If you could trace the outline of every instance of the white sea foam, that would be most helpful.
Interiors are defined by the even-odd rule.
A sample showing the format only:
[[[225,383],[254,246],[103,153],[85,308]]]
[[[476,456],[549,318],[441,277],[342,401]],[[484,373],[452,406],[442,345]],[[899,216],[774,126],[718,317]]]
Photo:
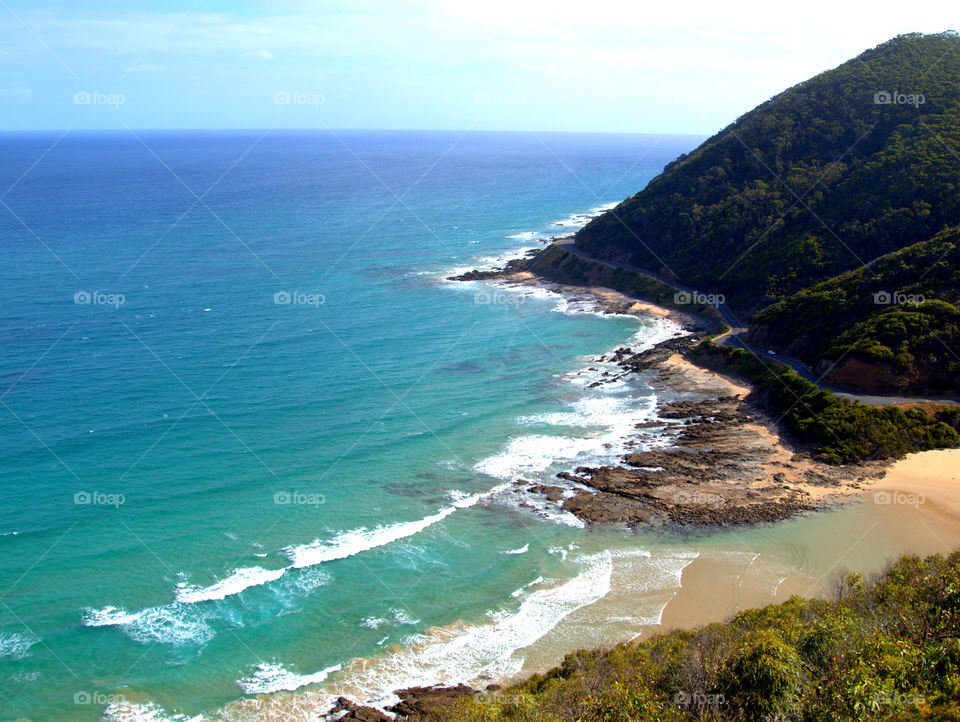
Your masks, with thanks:
[[[497,270],[504,267],[508,262],[523,257],[532,250],[538,250],[541,246],[523,246],[494,255],[478,256],[468,265],[452,267],[443,271],[442,278],[456,277],[473,270],[486,271]],[[457,281],[457,285],[463,285],[469,289],[469,285]]]
[[[584,226],[597,215],[593,213],[586,213],[582,214],[573,214],[563,219],[554,222],[553,226],[567,229],[580,228]]]
[[[511,597],[516,598],[520,596],[527,590],[531,587],[535,586],[538,584],[545,582],[544,578],[542,576],[538,576],[537,578],[511,593]]]
[[[154,703],[137,703],[119,700],[109,705],[104,711],[103,719],[112,722],[201,722],[203,716],[188,717],[180,714],[170,714]]]
[[[502,452],[482,460],[474,466],[474,471],[498,478],[506,479],[543,472],[548,469],[555,461],[572,459],[582,453],[590,451],[595,445],[593,439],[585,438],[539,435],[526,435],[512,438]]]
[[[399,625],[413,625],[419,623],[421,619],[413,618],[406,610],[398,609],[390,609],[394,616],[394,621]]]
[[[522,600],[515,611],[497,610],[490,615],[495,621],[478,624],[456,624],[449,627],[430,630],[409,647],[391,653],[386,656],[350,665],[343,673],[342,685],[353,690],[355,696],[375,705],[392,699],[392,691],[399,686],[425,685],[507,677],[520,671],[524,659],[522,650],[540,639],[571,613],[600,599],[609,592],[613,558],[608,551],[579,559],[583,571],[574,578],[562,584],[533,591]]]
[[[109,606],[99,610],[86,610],[83,623],[87,626],[117,626],[131,639],[143,644],[152,643],[169,644],[174,646],[203,645],[215,635],[208,622],[212,615],[211,611],[188,605],[176,603],[169,605],[152,607],[133,613]]]
[[[85,610],[83,621],[86,626],[117,626],[133,640],[143,643],[153,642],[176,645],[204,644],[213,637],[214,631],[207,622],[216,615],[216,611],[198,603],[222,600],[250,588],[281,580],[281,586],[276,589],[282,595],[288,596],[292,593],[306,594],[329,582],[330,574],[320,570],[299,571],[325,562],[344,558],[411,536],[436,523],[458,510],[473,506],[482,499],[506,489],[509,485],[501,485],[483,493],[469,494],[453,491],[451,505],[420,520],[384,526],[369,530],[363,528],[341,533],[328,542],[317,540],[310,544],[286,548],[292,566],[269,571],[259,567],[238,569],[223,579],[207,587],[192,586],[183,581],[178,585],[174,603],[131,612],[114,606]],[[395,616],[398,624],[414,623],[420,620],[409,620],[399,611]]]
[[[16,660],[22,659],[28,655],[30,648],[40,640],[31,633],[0,633],[0,658],[10,658]]]
[[[276,587],[281,593],[301,596],[310,594],[316,589],[329,583],[333,577],[331,573],[319,567],[314,567],[295,571],[289,570]]]
[[[253,586],[262,585],[280,578],[291,568],[276,570],[267,574],[259,574],[267,570],[239,570],[220,582],[205,588],[180,585],[176,602],[132,612],[114,606],[84,610],[83,623],[90,627],[115,626],[136,642],[169,644],[174,646],[203,645],[215,635],[209,622],[218,616],[239,625],[239,618],[228,617],[207,606],[195,606],[200,602],[218,601]],[[329,582],[331,575],[327,572],[318,569],[286,575],[279,586],[275,588],[277,594],[285,600],[291,597],[304,595]]]
[[[615,567],[615,587],[629,594],[630,599],[634,601],[642,600],[643,612],[639,615],[618,620],[632,622],[640,632],[643,628],[661,624],[664,610],[681,586],[683,570],[699,556],[699,552],[694,550],[658,549],[652,552],[648,550],[623,550],[614,553]]]
[[[322,541],[318,539],[311,543],[287,547],[285,550],[294,568],[306,567],[348,557],[386,545],[398,540],[412,536],[441,521],[460,509],[471,507],[484,498],[505,487],[501,486],[484,493],[459,495],[451,505],[418,520],[384,525],[371,529],[362,528],[340,533],[332,539]]]
[[[205,587],[191,586],[182,581],[178,586],[175,597],[175,601],[185,603],[193,603],[212,600],[220,600],[232,595],[237,594],[252,586],[258,586],[278,579],[286,572],[285,568],[270,570],[259,567],[237,569],[228,576],[209,586]]]
[[[290,671],[278,664],[260,663],[250,677],[239,680],[237,684],[246,694],[259,694],[283,691],[292,691],[306,685],[323,683],[330,674],[341,670],[341,665],[336,665],[312,674],[301,675]]]
[[[617,457],[627,451],[624,443],[633,435],[636,423],[652,417],[656,399],[652,396],[635,399],[605,396],[583,398],[573,403],[564,411],[521,417],[517,421],[523,425],[540,425],[589,428],[595,431],[579,436],[532,434],[511,437],[503,451],[479,461],[473,468],[477,472],[504,479],[534,475],[546,471],[555,463],[581,461],[596,461],[606,458]]]
[[[386,545],[398,540],[414,535],[447,517],[455,511],[456,507],[448,507],[436,513],[416,521],[404,522],[381,526],[371,530],[361,528],[339,534],[330,540],[322,541],[318,539],[309,544],[291,546],[285,550],[294,568],[301,568],[345,558]]]
[[[591,212],[598,215],[603,213],[614,208],[619,205],[619,201],[613,201],[615,202],[610,202],[591,208]]]
[[[631,589],[636,593],[652,592],[680,588],[683,571],[689,564],[699,557],[700,552],[695,550],[657,550],[654,554],[648,550],[617,551],[613,556],[617,559],[643,558],[642,567],[643,573],[631,573]]]
[[[526,553],[529,549],[529,544],[525,544],[525,545],[519,548],[505,551],[501,553],[507,555],[518,555]]]
[[[506,236],[511,240],[528,241],[535,239],[545,239],[561,228],[566,235],[572,233],[586,225],[589,221],[616,206],[617,202],[610,202],[593,207],[588,212],[571,214],[567,217],[551,223],[548,228],[541,231],[526,231]],[[442,273],[444,278],[459,276],[471,270],[493,270],[503,267],[508,261],[523,257],[530,250],[538,249],[542,246],[525,246],[506,251],[496,255],[479,256],[470,265],[460,266],[448,269]]]
[[[133,623],[141,616],[142,612],[129,613],[123,609],[112,606],[108,606],[99,610],[87,609],[84,614],[84,622],[85,626],[102,626],[121,625]]]

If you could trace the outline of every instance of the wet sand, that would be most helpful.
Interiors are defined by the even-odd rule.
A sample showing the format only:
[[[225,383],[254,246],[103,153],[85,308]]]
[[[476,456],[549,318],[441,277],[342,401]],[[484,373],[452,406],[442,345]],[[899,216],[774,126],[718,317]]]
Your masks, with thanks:
[[[584,540],[580,551],[613,555],[608,592],[601,598],[568,614],[552,629],[518,653],[522,659],[520,669],[499,679],[449,679],[447,683],[467,682],[479,687],[491,682],[514,683],[559,664],[565,655],[579,648],[605,647],[674,630],[727,620],[739,611],[785,601],[793,595],[830,597],[837,581],[853,570],[867,577],[881,572],[901,554],[947,554],[960,546],[960,449],[913,454],[891,466],[884,477],[849,491],[847,504],[779,522],[685,534],[676,531],[665,534],[639,530],[632,536],[620,530],[597,528]],[[328,709],[335,694],[352,691],[335,684],[319,689],[260,696],[227,706],[217,718],[236,720],[294,720]],[[677,354],[661,368],[666,383],[742,397],[751,390],[730,379],[695,366]],[[757,433],[779,448],[776,432],[758,425]],[[373,670],[388,659],[354,660],[354,665]],[[603,290],[596,292],[615,304],[634,300]],[[443,637],[457,634],[459,624],[434,632]],[[630,308],[630,312],[645,313],[646,309]]]
[[[915,501],[918,506],[932,506],[928,511],[942,517],[951,517],[960,522],[960,449],[944,449],[910,454],[905,458],[894,463],[888,470],[884,478],[871,487],[875,503],[912,506]]]
[[[809,548],[825,555],[820,565],[804,565],[789,574],[772,593],[757,573],[743,575],[733,586],[720,575],[714,565],[698,559],[684,570],[681,589],[664,611],[662,625],[648,631],[645,635],[717,621],[741,609],[784,601],[794,594],[828,596],[838,576],[849,571],[863,572],[866,578],[881,571],[901,554],[949,554],[960,547],[960,449],[945,449],[911,454],[893,464],[882,479],[870,484],[857,503],[827,515],[831,522],[827,529],[834,538],[833,544],[811,536]]]

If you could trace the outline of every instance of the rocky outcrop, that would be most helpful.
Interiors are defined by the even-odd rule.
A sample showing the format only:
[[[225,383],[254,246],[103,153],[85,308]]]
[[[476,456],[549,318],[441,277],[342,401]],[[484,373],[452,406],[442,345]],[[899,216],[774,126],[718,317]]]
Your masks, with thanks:
[[[589,371],[597,375],[587,388],[597,388],[640,373],[678,401],[660,405],[654,418],[635,423],[636,437],[625,442],[625,447],[645,449],[624,455],[618,464],[560,472],[557,477],[565,486],[518,479],[515,484],[525,493],[540,496],[540,501],[518,501],[519,507],[536,511],[545,500],[589,523],[668,524],[687,526],[739,524],[779,520],[833,503],[858,489],[860,482],[877,471],[863,467],[834,467],[816,463],[801,450],[790,449],[779,437],[775,423],[743,398],[749,391],[684,360],[713,325],[674,311],[669,314],[692,333],[664,341],[640,352],[624,346],[596,359]],[[559,284],[546,286],[576,300],[594,300],[604,312],[645,314],[650,310],[636,307],[636,299],[599,289]],[[512,285],[544,285],[539,267],[528,273],[529,259],[517,259],[498,271],[471,271],[457,280],[499,279]],[[670,446],[649,451],[651,434]],[[593,286],[611,285],[592,279]]]
[[[359,705],[344,697],[339,697],[334,707],[330,710],[330,714],[337,714],[345,711],[347,713],[338,718],[342,721],[365,722],[390,722],[390,718],[378,709],[372,707]]]
[[[411,720],[418,720],[426,718],[430,713],[447,708],[460,698],[477,694],[478,690],[463,684],[446,687],[442,686],[414,687],[398,690],[394,693],[399,696],[401,701],[387,709],[402,719]]]
[[[527,271],[533,257],[539,252],[535,250],[528,253],[526,257],[513,259],[509,260],[503,267],[485,270],[475,269],[466,272],[458,276],[452,276],[447,278],[447,280],[456,281],[477,281],[497,279],[506,279],[514,276],[519,273]]]
[[[625,454],[621,466],[579,467],[576,476],[565,471],[557,476],[590,488],[581,490],[563,503],[563,509],[590,523],[672,523],[697,526],[753,523],[779,520],[819,506],[824,496],[864,480],[868,472],[861,468],[828,467],[791,454],[766,428],[758,412],[736,396],[723,396],[715,399],[677,402],[661,406],[659,416],[684,422],[674,444],[668,448]]]

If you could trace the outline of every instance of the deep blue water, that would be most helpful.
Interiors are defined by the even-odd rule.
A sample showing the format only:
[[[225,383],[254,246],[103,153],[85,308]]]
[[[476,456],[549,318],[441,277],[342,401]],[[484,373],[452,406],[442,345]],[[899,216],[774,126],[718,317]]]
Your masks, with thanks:
[[[239,133],[6,134],[0,140],[0,395],[0,707],[4,718],[96,720],[111,703],[155,704],[170,713],[208,713],[249,694],[338,679],[376,692],[384,677],[348,681],[351,660],[379,655],[413,678],[433,679],[455,657],[464,675],[511,670],[511,653],[591,597],[604,573],[598,542],[554,507],[525,508],[507,487],[516,477],[549,481],[555,472],[593,458],[604,441],[615,454],[626,429],[651,410],[653,397],[643,383],[590,391],[581,380],[589,358],[627,341],[662,338],[663,326],[590,313],[551,294],[444,282],[446,273],[574,229],[584,215],[631,195],[699,138],[613,135],[406,133]],[[468,659],[435,645],[435,661],[414,664],[402,654],[430,628],[463,623],[460,633],[479,637],[492,616],[511,627]]]

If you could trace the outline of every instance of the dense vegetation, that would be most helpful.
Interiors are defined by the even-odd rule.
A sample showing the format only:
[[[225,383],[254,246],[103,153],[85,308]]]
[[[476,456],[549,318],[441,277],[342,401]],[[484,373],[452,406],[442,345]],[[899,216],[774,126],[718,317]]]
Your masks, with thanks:
[[[764,309],[753,319],[760,328],[753,334],[758,343],[773,344],[818,366],[827,379],[851,387],[865,387],[892,392],[905,385],[932,394],[956,388],[960,373],[960,311],[954,303],[960,295],[960,229],[953,227],[936,234],[933,238],[883,256],[867,268],[858,269],[813,286]],[[881,370],[866,384],[862,375],[872,367]]]
[[[842,464],[899,457],[911,452],[960,446],[960,406],[899,409],[894,406],[877,407],[854,402],[818,387],[781,364],[767,362],[742,349],[716,345],[706,340],[693,351],[697,362],[723,371],[736,373],[750,380],[764,405],[777,416],[797,439],[811,445],[821,459],[830,463]]]
[[[512,688],[466,700],[434,718],[454,722],[557,722],[562,721],[607,722],[706,720],[960,720],[960,552],[947,557],[904,557],[874,584],[865,584],[859,575],[850,575],[837,589],[834,601],[793,598],[783,604],[742,612],[728,622],[692,631],[678,631],[636,644],[620,645],[607,651],[578,652],[568,656],[560,667]]]
[[[878,407],[852,402],[827,390],[820,389],[785,366],[738,348],[715,345],[708,339],[694,349],[693,356],[698,364],[743,377],[753,385],[759,401],[786,426],[795,439],[809,445],[820,459],[829,463],[842,464],[899,457],[911,452],[960,446],[960,406],[910,408],[905,410],[892,406]],[[553,246],[539,256],[533,267],[538,274],[561,282],[609,287],[675,309],[701,314],[707,325],[717,327],[723,323],[712,307],[693,304],[675,304],[675,288],[628,270],[617,270],[575,257]],[[856,310],[861,291],[854,281],[837,284],[822,296],[832,296],[827,302],[839,305],[848,321],[857,318]],[[809,316],[814,318],[821,295],[811,295]],[[909,338],[908,349],[916,349],[923,335],[915,334]],[[928,300],[917,309],[936,309],[938,302]],[[942,338],[955,333],[940,324]],[[893,310],[903,314],[915,313],[911,307]],[[932,246],[929,252],[939,252],[939,246]],[[893,314],[885,314],[875,318],[887,319]],[[841,305],[841,299],[851,299],[847,305]]]
[[[836,380],[859,378],[872,389],[960,390],[960,378],[954,373],[957,309],[950,263],[941,264],[943,273],[935,280],[927,273],[933,245],[954,259],[957,233],[943,230],[960,224],[960,35],[902,35],[772,98],[670,165],[643,190],[577,233],[576,245],[593,256],[647,268],[708,293],[722,293],[737,312],[748,318],[757,313],[756,338],[790,343],[791,350],[813,364],[824,358],[839,361]],[[917,284],[941,302],[921,309],[872,303],[872,292],[901,293]],[[849,272],[859,273],[866,298],[848,294],[846,300],[858,313],[850,318],[829,293],[847,282]],[[924,241],[933,244],[905,256],[887,257]],[[877,370],[863,375],[860,363]],[[826,281],[828,289],[810,289]]]
[[[653,278],[626,269],[613,269],[608,266],[579,258],[552,244],[538,255],[530,268],[541,276],[564,284],[611,288],[636,298],[642,298],[663,307],[670,308],[694,315],[703,322],[704,328],[718,329],[723,327],[723,321],[714,308],[707,303],[689,302],[678,303],[676,299],[677,289]]]

